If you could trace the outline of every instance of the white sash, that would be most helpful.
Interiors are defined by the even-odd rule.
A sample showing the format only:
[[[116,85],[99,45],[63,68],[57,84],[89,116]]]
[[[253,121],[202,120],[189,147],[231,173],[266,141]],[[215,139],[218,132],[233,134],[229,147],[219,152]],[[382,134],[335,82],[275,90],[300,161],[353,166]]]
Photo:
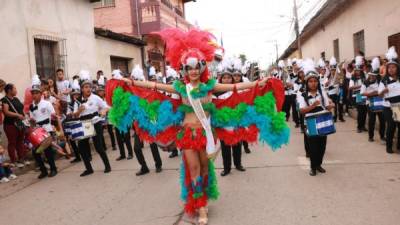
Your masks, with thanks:
[[[193,87],[190,83],[186,85],[186,90],[188,98],[189,101],[194,111],[202,126],[206,133],[207,142],[206,149],[208,155],[212,155],[212,154],[216,153],[216,148],[212,131],[209,117],[207,117],[202,106],[200,99],[193,99],[190,93],[193,89]]]

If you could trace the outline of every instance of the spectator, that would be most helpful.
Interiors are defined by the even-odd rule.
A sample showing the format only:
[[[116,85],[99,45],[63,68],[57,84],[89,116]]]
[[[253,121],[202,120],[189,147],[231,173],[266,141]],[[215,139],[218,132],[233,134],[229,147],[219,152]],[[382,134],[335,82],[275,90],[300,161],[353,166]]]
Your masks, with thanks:
[[[47,80],[49,89],[48,92],[49,90],[49,94],[55,98],[59,97],[58,96],[58,92],[57,87],[54,82],[54,80],[50,78],[50,79]]]
[[[382,78],[385,76],[386,72],[386,68],[388,60],[387,59],[383,59],[383,63],[382,61],[380,69],[380,74]]]
[[[24,133],[24,130],[18,127],[17,128],[17,124],[23,122],[21,121],[25,119],[25,115],[23,111],[23,105],[17,97],[17,90],[14,84],[9,83],[4,88],[6,96],[1,99],[3,107],[3,111],[5,116],[4,121],[4,130],[6,134],[8,141],[8,152],[11,162],[12,163],[16,163],[16,167],[24,167],[24,164],[30,164],[25,159]]]
[[[17,178],[17,176],[12,172],[10,164],[5,163],[5,152],[4,148],[0,145],[0,183],[6,183]]]
[[[70,98],[71,86],[69,81],[64,79],[66,78],[64,76],[64,71],[61,69],[57,69],[56,73],[57,77],[56,85],[57,87],[60,103],[61,108],[61,112],[64,114],[66,114],[68,106],[69,101],[70,103]]]

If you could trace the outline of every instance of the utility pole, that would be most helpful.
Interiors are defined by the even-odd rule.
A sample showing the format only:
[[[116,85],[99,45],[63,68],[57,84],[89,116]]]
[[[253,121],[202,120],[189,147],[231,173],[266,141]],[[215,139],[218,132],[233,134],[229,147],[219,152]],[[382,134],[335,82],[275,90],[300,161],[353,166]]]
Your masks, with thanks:
[[[278,43],[276,39],[275,41],[276,55],[276,63],[277,63],[279,58],[278,51]]]
[[[298,13],[296,0],[292,0],[294,1],[294,14],[295,24],[294,26],[296,34],[297,45],[299,54],[299,58],[302,58],[302,56],[301,44],[299,28]]]

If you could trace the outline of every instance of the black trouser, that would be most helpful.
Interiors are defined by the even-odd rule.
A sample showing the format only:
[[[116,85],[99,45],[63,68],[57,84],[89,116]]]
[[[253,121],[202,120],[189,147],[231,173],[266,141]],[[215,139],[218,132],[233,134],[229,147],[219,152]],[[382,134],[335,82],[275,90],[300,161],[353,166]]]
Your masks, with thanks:
[[[357,107],[357,129],[360,130],[365,128],[367,112],[367,107],[366,105],[362,105],[358,104]]]
[[[233,154],[233,158],[234,164],[236,168],[240,168],[242,166],[241,163],[241,155],[242,157],[241,148],[241,143],[234,145],[233,146],[227,145],[222,141],[221,142],[221,147],[222,155],[224,170],[225,171],[229,172],[231,169],[232,160],[232,156]]]
[[[71,139],[70,138],[69,142],[72,148],[76,159],[81,159],[79,152],[79,149],[77,145],[76,141],[75,141]]]
[[[246,141],[242,141],[243,146],[245,150],[249,150],[248,142]]]
[[[339,104],[339,95],[335,94],[333,95],[329,95],[329,96],[335,105],[334,112],[334,119],[336,122],[337,118],[342,119],[343,119],[343,104]]]
[[[96,132],[96,136],[92,137],[92,138],[95,148],[102,160],[106,169],[112,168],[110,166],[110,164],[108,158],[103,145],[103,127],[101,122],[97,122],[99,123],[94,124],[94,127]],[[86,169],[88,171],[94,171],[90,162],[91,158],[91,150],[89,142],[89,138],[87,138],[78,141],[79,150]]]
[[[306,129],[305,124],[305,120],[304,115],[300,113],[299,117],[300,127],[301,132],[305,133],[305,127]]]
[[[131,145],[130,134],[130,130],[128,129],[129,130],[125,133],[123,133],[117,128],[115,128],[116,132],[117,141],[121,157],[124,158],[126,157],[124,145],[126,145],[128,153],[129,156],[133,156],[132,143]]]
[[[397,126],[398,135],[397,148],[398,150],[400,146],[400,123],[394,121],[393,118],[393,113],[390,107],[384,107],[384,113],[383,111],[385,122],[386,120],[386,146],[387,150],[392,150],[394,134]]]
[[[55,164],[55,154],[54,150],[50,147],[48,147],[48,148],[44,150],[44,154],[48,162],[51,171],[56,171],[57,173],[57,168]],[[48,172],[46,168],[41,154],[37,153],[36,154],[36,149],[34,150],[32,150],[32,155],[33,155],[36,162],[40,169],[41,173],[47,174]]]
[[[142,142],[137,134],[135,134],[134,137],[134,151],[137,159],[142,168],[148,168],[143,154],[143,142]],[[151,143],[150,146],[154,161],[155,161],[155,166],[156,168],[160,168],[162,167],[162,163],[158,148],[158,147],[155,143]]]
[[[306,131],[304,131],[304,146],[307,158],[308,157],[310,156],[310,146],[308,137],[306,133]]]
[[[107,130],[110,137],[111,141],[112,148],[115,148],[116,144],[115,142],[115,138],[113,130],[113,125],[109,124],[107,126]]]
[[[374,138],[374,133],[376,121],[376,116],[378,116],[379,122],[379,131],[380,137],[382,140],[385,136],[385,121],[384,117],[383,112],[374,112],[369,109],[368,112],[368,126],[369,138]]]
[[[315,169],[321,166],[323,161],[323,158],[325,153],[327,141],[327,136],[315,136],[311,137],[307,136],[307,141],[309,148],[309,153],[311,164],[311,169]]]
[[[292,118],[294,123],[295,121],[295,124],[299,124],[299,118],[298,113],[296,107],[296,95],[285,95],[285,99],[283,107],[283,110],[286,114],[286,120],[288,120],[290,116],[290,111],[292,114]]]

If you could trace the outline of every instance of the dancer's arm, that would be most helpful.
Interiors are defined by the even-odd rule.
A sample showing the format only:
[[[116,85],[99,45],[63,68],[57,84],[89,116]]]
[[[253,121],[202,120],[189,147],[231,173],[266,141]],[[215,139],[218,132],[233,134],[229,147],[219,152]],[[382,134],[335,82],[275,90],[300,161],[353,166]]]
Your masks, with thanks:
[[[249,82],[245,82],[234,84],[216,84],[213,90],[215,92],[222,92],[233,91],[236,86],[237,91],[238,90],[240,90],[249,89],[255,87],[257,84],[257,82],[260,87],[263,87],[270,78],[263,78],[262,80],[258,81]]]
[[[177,93],[175,89],[174,89],[172,85],[164,84],[155,82],[147,81],[136,81],[138,80],[133,81],[129,79],[125,78],[123,80],[129,85],[131,85],[149,89],[155,89],[165,91],[171,93]]]

